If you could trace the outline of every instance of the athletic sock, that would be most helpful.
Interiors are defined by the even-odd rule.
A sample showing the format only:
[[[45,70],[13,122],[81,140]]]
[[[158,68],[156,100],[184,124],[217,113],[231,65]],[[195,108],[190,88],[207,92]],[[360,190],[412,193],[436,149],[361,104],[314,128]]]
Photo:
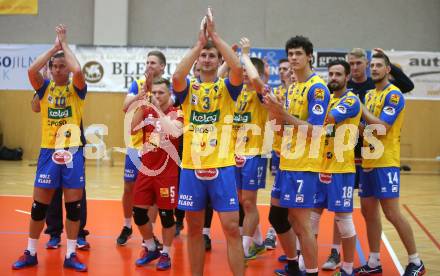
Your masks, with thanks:
[[[33,257],[34,255],[35,257],[37,245],[38,241],[38,239],[36,239],[28,238],[28,244],[27,249]]]
[[[412,263],[418,266],[419,266],[421,265],[421,261],[419,257],[418,253],[416,253],[408,256],[409,262],[410,263]]]
[[[75,253],[77,242],[77,240],[75,240],[67,239],[67,245],[66,258],[70,258],[70,257],[72,253]]]

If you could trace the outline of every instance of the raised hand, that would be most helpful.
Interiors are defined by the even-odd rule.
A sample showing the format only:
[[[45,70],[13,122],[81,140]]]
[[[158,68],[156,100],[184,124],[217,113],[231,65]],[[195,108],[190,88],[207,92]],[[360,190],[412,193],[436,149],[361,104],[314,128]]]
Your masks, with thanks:
[[[248,38],[244,37],[242,38],[241,38],[239,43],[240,43],[241,48],[242,52],[242,54],[249,55],[250,53],[250,46],[251,48],[250,40]]]
[[[61,24],[60,24],[56,26],[57,39],[59,42],[61,46],[63,43],[67,43],[67,36],[66,38],[67,29],[65,25]]]
[[[381,48],[374,48],[373,50],[376,52],[383,54],[385,54],[383,49]]]
[[[57,35],[54,42],[54,46],[53,46],[55,50],[55,51],[59,51],[63,49],[62,48],[60,41],[58,37],[58,33]]]
[[[209,7],[208,6],[206,17],[206,29],[209,37],[213,37],[211,36],[216,32],[214,18],[213,19],[212,9]]]
[[[270,65],[269,65],[267,57],[265,57],[263,58],[264,68],[264,78],[265,78],[264,82],[267,83],[269,81],[270,75]]]
[[[207,29],[206,31],[207,25],[207,18],[205,15],[202,19],[200,26],[199,35],[198,40],[201,45],[205,45],[207,41]]]
[[[234,52],[237,53],[237,52],[240,47],[241,46],[236,43],[234,43],[234,45],[233,43],[231,47]]]
[[[144,93],[151,92],[153,83],[154,76],[153,73],[153,69],[151,67],[147,67],[144,74],[145,78],[145,82],[143,87]]]
[[[263,96],[263,103],[266,109],[271,113],[275,115],[276,115],[282,111],[283,109],[283,105],[281,101],[282,100],[276,97],[276,96],[270,93],[267,93],[267,94]]]

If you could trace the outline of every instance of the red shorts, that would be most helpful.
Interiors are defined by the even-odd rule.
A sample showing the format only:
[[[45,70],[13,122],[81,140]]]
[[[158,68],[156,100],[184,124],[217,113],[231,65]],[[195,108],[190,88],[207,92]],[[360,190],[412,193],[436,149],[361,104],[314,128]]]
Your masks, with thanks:
[[[146,205],[150,206],[156,204],[159,209],[173,209],[177,207],[177,201],[178,193],[177,189],[178,177],[167,177],[147,176],[141,173],[139,173],[135,183],[134,190],[134,194],[133,205]]]

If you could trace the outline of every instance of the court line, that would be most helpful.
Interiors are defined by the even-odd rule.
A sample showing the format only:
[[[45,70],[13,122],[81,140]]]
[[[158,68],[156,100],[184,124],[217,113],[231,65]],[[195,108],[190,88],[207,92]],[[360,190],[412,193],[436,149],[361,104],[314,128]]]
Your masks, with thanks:
[[[382,232],[381,237],[381,238],[391,257],[397,269],[401,276],[404,272],[404,270],[395,252],[386,236],[384,232]]]
[[[416,222],[425,233],[428,237],[440,251],[440,244],[435,238],[422,223],[410,209],[406,204],[403,204],[404,209],[405,209]]]
[[[17,209],[15,209],[15,211],[21,213],[29,215],[32,214],[30,212]]]
[[[361,265],[362,265],[366,263],[366,259],[361,246],[360,241],[358,238],[357,234],[356,237],[356,250],[358,254]]]

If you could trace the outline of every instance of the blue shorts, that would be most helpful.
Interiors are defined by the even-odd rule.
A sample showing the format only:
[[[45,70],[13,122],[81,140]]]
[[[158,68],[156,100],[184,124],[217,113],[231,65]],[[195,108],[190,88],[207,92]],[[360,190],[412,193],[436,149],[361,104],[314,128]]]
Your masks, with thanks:
[[[354,189],[358,189],[359,187],[360,175],[362,170],[362,166],[360,165],[356,165],[355,167],[356,171],[355,176],[355,182]]]
[[[237,164],[236,169],[236,181],[237,189],[242,190],[248,190],[255,191],[259,189],[264,189],[266,180],[267,159],[260,156],[256,156],[252,157],[244,157],[244,163],[240,165]]]
[[[280,199],[280,193],[281,193],[279,180],[280,176],[280,170],[278,169],[275,175],[274,180],[273,186],[271,192],[271,197],[276,199]]]
[[[239,204],[235,179],[235,166],[225,167],[205,170],[183,169],[181,170],[180,179],[179,198],[178,203],[178,209],[189,211],[199,211],[205,209],[208,201],[210,201],[213,209],[219,212],[238,211],[239,209]]]
[[[378,199],[393,198],[398,198],[400,193],[400,168],[396,167],[387,167],[383,168],[363,169],[360,174],[359,191],[359,197],[374,197]]]
[[[310,172],[290,171],[279,170],[279,174],[277,178],[276,185],[280,190],[279,195],[279,199],[280,207],[289,208],[314,208],[316,201],[316,196],[319,178],[319,173],[314,172]],[[272,193],[273,196],[276,193]]]
[[[330,211],[335,212],[353,212],[353,196],[355,180],[355,173],[334,173],[332,174],[324,174],[329,177],[323,177],[323,174],[320,174],[320,180],[318,186],[317,201],[315,207],[318,208],[326,208]]]
[[[138,174],[138,168],[142,167],[141,166],[141,158],[139,152],[139,150],[132,148],[127,148],[127,152],[125,160],[124,177],[124,181],[127,182],[132,182],[134,183],[136,179]]]
[[[85,172],[83,151],[83,147],[78,147],[76,148],[70,148],[69,150],[65,150],[41,148],[37,166],[36,176],[34,184],[35,187],[54,189],[61,187],[72,189],[83,189],[85,186]]]
[[[271,168],[272,173],[276,173],[279,169],[280,159],[280,155],[274,151],[272,151],[271,162]]]

